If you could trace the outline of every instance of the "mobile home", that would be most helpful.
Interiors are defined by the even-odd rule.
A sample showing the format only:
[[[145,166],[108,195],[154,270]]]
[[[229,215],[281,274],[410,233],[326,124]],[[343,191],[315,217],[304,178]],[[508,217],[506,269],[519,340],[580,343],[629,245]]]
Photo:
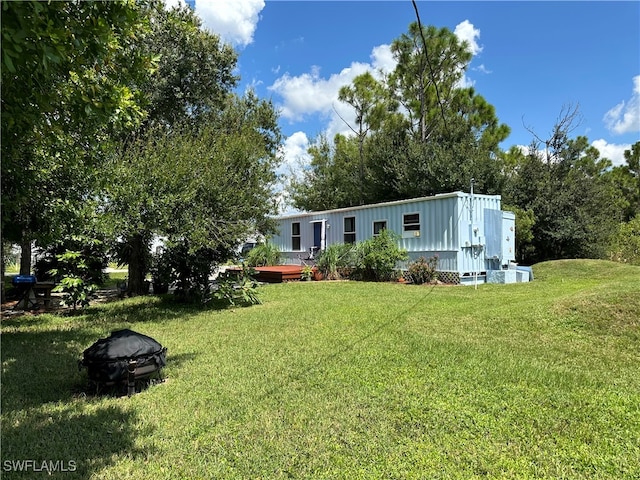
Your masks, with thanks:
[[[406,249],[411,261],[423,256],[427,257],[438,256],[438,268],[440,278],[451,283],[466,283],[492,281],[499,283],[511,283],[516,281],[515,258],[515,217],[513,213],[501,210],[501,197],[497,195],[486,195],[458,192],[434,196],[283,216],[278,219],[278,233],[271,241],[279,247],[286,262],[299,264],[311,260],[333,243],[356,243],[372,237],[384,229],[389,229],[398,234],[400,247]],[[518,280],[526,280],[522,274],[518,272]],[[406,268],[406,263],[399,268]]]

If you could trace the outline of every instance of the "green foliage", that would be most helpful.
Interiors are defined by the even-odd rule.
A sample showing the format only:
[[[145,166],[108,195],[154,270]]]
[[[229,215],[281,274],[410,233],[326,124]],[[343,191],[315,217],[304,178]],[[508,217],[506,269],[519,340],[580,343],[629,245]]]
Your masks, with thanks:
[[[216,282],[217,287],[213,294],[213,298],[226,305],[235,306],[247,306],[261,304],[257,289],[260,284],[254,279],[255,271],[243,263],[241,272],[219,276]]]
[[[619,228],[613,237],[609,250],[609,258],[612,260],[633,265],[640,265],[640,215],[628,222],[620,224]]]
[[[410,262],[407,270],[404,276],[409,281],[414,284],[419,285],[426,283],[430,283],[438,279],[437,269],[438,265],[438,257],[437,255],[428,259],[421,257],[414,261]]]
[[[362,184],[360,177],[357,139],[336,135],[332,143],[325,135],[320,135],[308,149],[308,153],[311,158],[310,168],[301,169],[303,174],[290,180],[289,189],[293,205],[302,210],[317,211],[349,206],[358,205]]]
[[[354,245],[334,243],[330,245],[317,257],[316,266],[326,280],[338,280],[349,275],[350,272],[353,267],[354,257]]]
[[[623,211],[621,199],[606,174],[611,165],[608,160],[600,158],[598,151],[590,145],[586,137],[568,138],[575,110],[569,112],[555,125],[551,138],[545,141],[545,151],[539,151],[537,142],[533,143],[526,157],[518,160],[517,172],[508,182],[503,197],[506,204],[531,212],[535,221],[530,227],[534,237],[529,245],[519,249],[520,261],[531,264],[546,259],[573,258],[605,258],[610,238],[621,220]]]
[[[218,111],[223,107],[227,96],[237,85],[239,78],[234,74],[237,67],[237,54],[230,45],[223,44],[219,36],[202,27],[202,22],[194,10],[185,5],[173,8],[165,8],[165,2],[155,1],[149,9],[151,31],[144,38],[139,48],[157,58],[157,69],[141,87],[148,99],[146,126],[182,124],[186,122],[197,125],[203,115],[210,111]]]
[[[241,98],[229,95],[223,110],[211,113],[199,126],[188,125],[175,126],[169,131],[160,126],[154,127],[124,147],[109,165],[105,190],[105,207],[114,236],[126,239],[129,244],[137,235],[145,239],[144,252],[148,249],[153,234],[167,238],[169,242],[187,244],[190,251],[209,249],[219,252],[232,252],[243,239],[257,231],[267,232],[272,224],[270,215],[276,212],[272,198],[272,187],[276,180],[275,168],[278,164],[277,148],[280,141],[276,112],[271,104],[260,100],[251,93]]]
[[[87,218],[81,208],[92,196],[97,167],[110,149],[116,136],[140,123],[143,115],[142,94],[137,88],[153,68],[150,58],[132,49],[147,27],[140,2],[119,1],[105,2],[57,2],[23,1],[17,2],[2,2],[2,115],[1,119],[2,193],[2,236],[15,242],[37,239],[44,243],[59,240],[76,232],[74,223],[86,223]]]
[[[83,235],[73,237],[61,242],[56,242],[40,252],[33,271],[40,281],[45,280],[51,280],[51,271],[57,271],[63,273],[71,273],[80,275],[90,283],[102,285],[107,277],[105,270],[108,264],[107,246],[103,240],[95,238],[92,236]],[[78,259],[67,256],[67,252],[79,252]],[[77,266],[81,263],[82,267]]]
[[[78,307],[85,308],[89,306],[91,298],[94,298],[97,286],[88,282],[81,278],[73,275],[67,275],[62,278],[59,284],[52,290],[56,292],[64,292],[62,303],[72,308],[74,312]]]
[[[412,23],[408,32],[393,42],[391,49],[398,62],[393,73],[380,82],[367,74],[356,76],[352,84],[341,88],[339,99],[354,108],[356,123],[350,128],[356,136],[348,138],[337,134],[332,144],[322,137],[308,149],[312,167],[291,182],[290,191],[294,206],[304,210],[321,210],[416,197],[467,189],[473,177],[479,190],[489,194],[500,193],[504,183],[499,145],[509,135],[509,128],[498,121],[494,107],[471,88],[458,88],[459,81],[472,56],[465,44],[446,28],[424,27],[422,36],[417,24]],[[428,66],[427,57],[433,61]]]
[[[247,253],[245,260],[246,264],[251,267],[270,266],[279,264],[281,260],[281,252],[278,246],[268,241],[266,241],[257,245]]]
[[[306,281],[308,281],[312,279],[313,275],[313,270],[311,266],[307,265],[304,265],[301,271],[301,280]]]
[[[176,285],[175,294],[180,300],[198,302],[206,302],[211,295],[211,278],[215,264],[220,262],[230,254],[226,251],[218,251],[208,248],[192,249],[188,243],[184,242],[172,242],[168,243],[161,257],[162,267],[156,273],[162,273],[165,279],[167,274],[175,277]]]
[[[632,145],[630,150],[625,150],[624,155],[626,164],[614,167],[606,173],[607,177],[614,185],[621,203],[623,211],[623,221],[629,221],[640,213],[640,141]]]
[[[76,311],[77,307],[86,308],[95,294],[97,286],[91,282],[91,269],[87,262],[87,258],[79,251],[74,251],[66,250],[64,253],[57,255],[58,267],[51,270],[51,275],[61,277],[60,283],[52,290],[56,292],[64,292],[62,302]]]
[[[154,293],[155,294],[162,294],[167,293],[170,285],[174,279],[174,275],[171,256],[172,252],[169,250],[163,249],[161,253],[155,253],[151,255],[150,271]]]
[[[354,279],[376,281],[390,281],[398,278],[396,268],[397,262],[408,259],[407,251],[398,247],[398,235],[387,229],[383,229],[380,234],[367,240],[357,243],[354,250],[354,263],[352,275]]]

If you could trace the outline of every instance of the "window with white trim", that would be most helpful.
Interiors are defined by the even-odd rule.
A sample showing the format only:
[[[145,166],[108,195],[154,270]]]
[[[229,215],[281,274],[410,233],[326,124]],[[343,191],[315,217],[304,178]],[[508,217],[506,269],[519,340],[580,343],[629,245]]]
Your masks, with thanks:
[[[291,230],[292,250],[297,251],[301,250],[301,243],[300,224],[299,222],[295,222],[291,224]]]
[[[356,242],[356,234],[355,221],[355,217],[344,217],[344,244],[352,244]]]
[[[382,220],[378,221],[374,221],[373,224],[373,236],[376,236],[380,234],[382,230],[387,229],[387,221],[385,220]]]
[[[403,215],[403,238],[414,237],[420,237],[420,213],[408,213]]]

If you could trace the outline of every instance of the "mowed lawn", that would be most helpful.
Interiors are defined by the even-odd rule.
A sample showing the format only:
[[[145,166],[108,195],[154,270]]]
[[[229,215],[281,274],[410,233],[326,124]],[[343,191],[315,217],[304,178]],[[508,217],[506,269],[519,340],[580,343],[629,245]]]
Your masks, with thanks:
[[[48,472],[13,472],[12,460],[56,461],[76,471],[55,473],[52,478],[159,479],[263,479],[296,478],[323,479],[540,478],[640,478],[640,268],[599,261],[557,261],[534,266],[535,282],[525,284],[460,287],[344,282],[299,282],[261,287],[262,305],[218,311],[189,308],[153,297],[132,299],[100,306],[74,317],[46,315],[2,320],[2,478],[49,478]],[[85,395],[86,373],[76,367],[84,348],[118,328],[129,328],[154,337],[168,348],[167,380],[129,398]]]

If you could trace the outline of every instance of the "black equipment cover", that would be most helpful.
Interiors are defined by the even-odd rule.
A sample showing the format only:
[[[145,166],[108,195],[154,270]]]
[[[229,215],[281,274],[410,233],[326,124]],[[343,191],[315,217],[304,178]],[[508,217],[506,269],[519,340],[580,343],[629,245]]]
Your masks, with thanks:
[[[109,337],[101,339],[85,350],[80,365],[87,368],[89,379],[99,383],[110,384],[130,380],[132,374],[138,379],[146,378],[166,365],[166,348],[152,338],[128,329],[113,331]]]

